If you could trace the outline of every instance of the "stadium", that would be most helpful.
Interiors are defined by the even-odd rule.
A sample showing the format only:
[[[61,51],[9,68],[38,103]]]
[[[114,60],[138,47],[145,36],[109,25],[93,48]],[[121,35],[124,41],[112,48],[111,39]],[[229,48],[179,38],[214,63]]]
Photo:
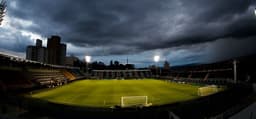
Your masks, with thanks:
[[[255,2],[242,3],[236,1],[226,12],[222,2],[202,4],[186,3],[182,0],[171,3],[166,1],[158,2],[149,2],[143,1],[131,3],[111,1],[106,2],[84,1],[77,2],[59,1],[27,2],[1,0],[0,7],[0,119],[88,119],[200,119],[235,119],[239,118],[252,119],[256,118],[256,74],[255,35],[255,24],[252,19],[256,15]],[[47,39],[41,34],[48,34],[52,32],[58,32],[65,38],[62,43],[60,35],[53,35]],[[195,9],[193,15],[189,16],[191,9]],[[232,8],[236,6],[243,6],[244,9]],[[170,62],[174,61],[175,66],[170,66]],[[91,61],[91,57],[96,57],[97,60]],[[104,63],[110,58],[109,65]],[[132,61],[128,62],[128,57],[132,57]],[[154,61],[148,61],[150,56]],[[95,56],[89,56],[95,52]],[[255,12],[252,18],[252,11]],[[67,52],[67,48],[72,49]],[[32,42],[36,44],[31,46]],[[122,60],[121,64],[118,60]]]
[[[26,111],[29,115],[33,114],[32,118],[44,117],[59,118],[137,118],[151,118],[155,119],[162,118],[188,118],[192,116],[197,118],[214,117],[219,114],[228,118],[248,105],[253,101],[252,94],[252,87],[247,83],[241,80],[235,82],[232,78],[232,62],[229,61],[216,63],[223,65],[210,64],[195,66],[177,67],[172,69],[173,74],[165,76],[158,76],[149,70],[142,69],[132,70],[92,70],[93,73],[89,76],[78,69],[80,68],[45,64],[38,62],[26,60],[3,53],[1,55],[1,74],[9,77],[5,79],[1,79],[1,91],[4,96],[2,101],[7,103],[1,104],[4,107],[8,105],[8,108],[12,108]],[[226,110],[232,110],[231,112],[223,113]],[[121,75],[120,72],[127,73],[127,75]],[[239,107],[232,107],[238,103]],[[239,61],[243,62],[244,58]],[[191,74],[193,69],[193,77]],[[20,113],[23,111],[17,111]]]

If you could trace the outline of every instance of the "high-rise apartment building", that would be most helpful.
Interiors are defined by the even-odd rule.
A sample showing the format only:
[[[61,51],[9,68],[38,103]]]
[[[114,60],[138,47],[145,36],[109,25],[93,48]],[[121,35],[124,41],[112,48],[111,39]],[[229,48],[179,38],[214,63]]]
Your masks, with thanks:
[[[47,42],[48,58],[48,63],[50,64],[63,65],[65,64],[66,52],[66,46],[65,44],[61,44],[61,37],[57,36],[52,36],[50,39],[49,37]]]
[[[27,48],[26,55],[26,59],[40,62],[57,65],[65,65],[66,53],[66,44],[61,43],[61,37],[57,36],[51,36],[47,41],[47,48],[42,46],[42,40],[37,39],[36,41],[36,45],[34,46],[28,46]]]
[[[47,58],[48,60],[47,56],[48,56],[47,48],[42,46],[42,40],[37,39],[36,42],[36,46],[28,46],[26,52],[26,59],[40,62],[47,63]]]

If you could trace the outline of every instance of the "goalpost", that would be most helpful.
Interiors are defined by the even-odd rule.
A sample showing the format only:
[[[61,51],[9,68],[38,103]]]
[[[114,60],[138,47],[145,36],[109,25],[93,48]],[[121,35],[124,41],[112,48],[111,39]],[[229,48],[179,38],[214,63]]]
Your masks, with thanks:
[[[219,91],[217,86],[215,85],[211,85],[207,86],[198,88],[198,95],[201,96],[207,96],[218,92]]]
[[[153,104],[149,103],[148,102],[148,96],[122,96],[121,99],[121,107],[131,107],[136,106],[134,107],[141,106],[149,106]]]

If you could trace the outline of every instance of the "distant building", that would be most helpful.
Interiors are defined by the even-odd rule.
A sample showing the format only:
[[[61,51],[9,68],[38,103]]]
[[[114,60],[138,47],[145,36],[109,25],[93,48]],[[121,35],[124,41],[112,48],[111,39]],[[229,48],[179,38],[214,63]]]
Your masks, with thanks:
[[[50,38],[48,38],[47,44],[47,48],[42,46],[42,40],[37,39],[36,41],[36,45],[34,46],[28,46],[26,52],[26,59],[36,61],[50,64],[61,65],[65,65],[66,53],[66,44],[61,43],[61,38],[58,36],[53,36]]]
[[[34,46],[27,46],[26,53],[26,59],[30,60],[37,61],[37,59],[36,56],[37,58],[36,47]]]
[[[74,63],[78,61],[80,59],[74,56],[67,56],[65,60],[65,65],[70,66],[74,66]]]
[[[47,42],[48,56],[48,63],[50,64],[63,65],[65,64],[66,52],[66,44],[61,44],[61,37],[57,36],[52,36],[50,39],[49,37]]]
[[[47,42],[48,56],[48,63],[51,64],[57,64],[57,54],[59,54],[57,51],[58,46],[59,48],[60,41],[60,37],[56,36],[52,36],[50,39],[49,37]]]
[[[26,50],[26,59],[35,61],[47,63],[47,58],[48,60],[47,56],[48,58],[47,48],[42,46],[42,40],[37,39],[36,42],[36,46],[28,46]]]
[[[59,60],[60,64],[65,65],[66,55],[66,48],[67,50],[66,44],[60,44],[60,48],[61,46],[60,51],[60,62]]]
[[[38,47],[42,47],[42,40],[37,39],[36,42],[36,46]]]

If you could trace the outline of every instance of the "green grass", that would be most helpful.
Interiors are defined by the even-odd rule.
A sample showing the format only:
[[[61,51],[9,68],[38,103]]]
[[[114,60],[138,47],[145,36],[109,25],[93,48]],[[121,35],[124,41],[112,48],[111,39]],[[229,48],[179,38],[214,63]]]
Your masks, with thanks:
[[[84,106],[97,107],[108,107],[116,105],[120,105],[120,101],[122,96],[148,96],[148,102],[154,105],[160,105],[167,104],[184,101],[194,99],[199,97],[197,93],[199,86],[186,84],[170,83],[164,81],[149,79],[145,80],[85,80],[77,81],[67,85],[53,89],[48,90],[40,91],[31,95],[32,97],[47,100],[51,102],[70,105]]]

